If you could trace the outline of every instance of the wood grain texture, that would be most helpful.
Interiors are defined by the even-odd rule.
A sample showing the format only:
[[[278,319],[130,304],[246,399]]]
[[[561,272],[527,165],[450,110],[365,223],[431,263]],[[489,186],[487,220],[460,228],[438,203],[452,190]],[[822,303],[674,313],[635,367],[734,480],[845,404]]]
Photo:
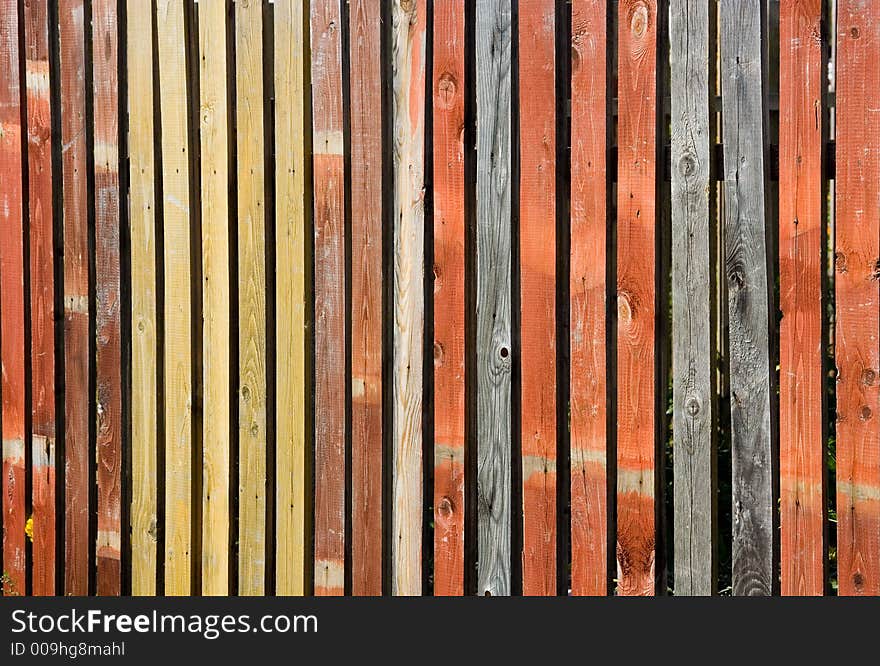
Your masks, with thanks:
[[[64,249],[64,324],[65,438],[65,533],[64,594],[81,596],[89,593],[89,477],[90,455],[89,426],[89,374],[90,370],[88,270],[89,264],[86,121],[86,111],[84,5],[83,0],[62,0],[59,4],[59,17],[62,166],[62,210]]]
[[[202,594],[207,595],[228,595],[230,513],[229,509],[230,457],[230,346],[229,159],[227,76],[227,3],[223,0],[208,0],[199,3],[200,110],[202,257],[202,373],[204,386],[202,469]]]
[[[425,0],[394,0],[392,8],[392,27],[394,204],[394,317],[393,390],[392,499],[391,590],[394,595],[420,595],[422,590],[422,425],[424,278],[424,173],[426,4]]]
[[[555,0],[534,0],[519,6],[519,53],[524,54],[519,61],[520,221],[521,395],[521,443],[523,521],[522,582],[524,595],[554,595],[556,591],[556,477],[557,452],[556,407],[556,128]]]
[[[314,237],[315,275],[315,492],[314,594],[319,595],[342,595],[344,591],[345,565],[345,453],[346,431],[345,415],[346,399],[345,357],[347,344],[345,318],[344,172],[341,7],[338,0],[311,0],[311,46]]]
[[[824,267],[822,245],[822,92],[825,79],[821,39],[822,4],[820,0],[802,0],[780,3],[779,237],[780,307],[783,317],[780,323],[780,554],[781,592],[787,595],[822,595],[824,591],[824,470],[822,338],[822,274]]]
[[[262,42],[262,3],[256,0],[247,0],[235,4],[237,149],[238,184],[239,358],[239,593],[243,595],[262,595],[265,589],[266,507],[266,315],[264,157]]]
[[[836,361],[838,370],[836,448],[838,589],[840,595],[880,595],[880,422],[877,417],[880,369],[878,301],[878,267],[880,263],[880,228],[877,212],[880,201],[880,137],[876,134],[880,116],[880,3],[874,0],[840,2],[838,9],[837,58],[836,256]]]
[[[32,591],[34,595],[55,594],[55,521],[54,456],[56,432],[55,413],[56,390],[55,377],[54,238],[53,184],[52,179],[52,118],[50,104],[50,75],[48,29],[48,6],[46,2],[31,2],[26,4],[24,14],[26,68],[29,199],[31,349],[30,357],[31,377],[32,458],[34,471],[44,475],[42,480],[32,486],[32,498],[34,527]],[[41,461],[46,465],[44,469],[36,469]]]
[[[465,243],[464,157],[465,127],[465,3],[461,0],[435,0],[433,22],[433,204],[433,268],[434,282],[433,297],[434,339],[433,343],[434,383],[433,408],[434,416],[434,596],[459,596],[464,594],[465,439]]]
[[[510,0],[477,0],[475,41],[477,124],[476,242],[477,402],[477,548],[478,554],[477,593],[481,596],[509,595],[511,591],[511,365],[511,71],[512,29]]]
[[[669,13],[671,79],[672,277],[672,329],[674,468],[674,567],[675,594],[679,596],[711,595],[716,589],[716,516],[714,367],[715,348],[714,305],[715,273],[711,248],[713,243],[711,201],[715,194],[711,177],[710,144],[714,139],[710,123],[709,91],[710,79],[710,12],[707,4],[672,0]]]
[[[131,581],[133,595],[153,596],[156,592],[157,533],[157,367],[159,360],[157,347],[155,169],[154,142],[153,70],[154,44],[152,36],[153,17],[150,4],[137,0],[127,0],[127,43],[129,136],[128,143],[130,177],[129,184],[129,211],[131,266],[131,382],[131,526]]]
[[[191,350],[192,328],[191,295],[189,132],[187,101],[186,48],[183,3],[178,0],[157,0],[157,22],[162,143],[162,180],[164,204],[165,340],[164,348],[165,420],[165,595],[187,595],[191,594],[192,456],[192,363]]]
[[[382,544],[383,480],[382,383],[382,305],[383,264],[382,229],[384,216],[382,194],[383,185],[381,4],[372,0],[354,0],[349,3],[351,165],[351,247],[352,263],[351,286],[352,441],[351,500],[352,594],[357,595],[382,595]]]
[[[21,96],[18,5],[16,0],[0,0],[0,124],[0,222],[0,365],[0,390],[2,434],[2,535],[3,573],[8,579],[1,587],[4,594],[24,594],[26,589],[25,522],[25,372],[24,245],[23,150]]]
[[[655,389],[655,268],[656,120],[657,0],[623,0],[619,9],[618,54],[618,210],[617,309],[618,313],[617,394],[618,405],[617,474],[617,593],[623,595],[652,595],[655,590]]]
[[[306,415],[310,410],[311,343],[307,317],[310,299],[311,225],[311,183],[307,173],[308,95],[308,3],[303,0],[286,0],[275,3],[275,144],[286,148],[276,151],[275,177],[276,181],[276,412],[276,593],[280,595],[302,595],[308,592],[307,549],[311,519],[311,436]]]
[[[122,457],[122,392],[120,244],[118,95],[118,76],[117,55],[118,25],[116,0],[92,0],[94,99],[95,229],[96,299],[97,440],[96,444],[98,500],[97,541],[96,547],[97,569],[97,591],[99,595],[119,595],[121,588],[121,479]]]
[[[720,23],[723,136],[725,154],[723,191],[729,330],[729,359],[733,488],[733,594],[738,595],[769,595],[772,591],[774,504],[772,482],[769,335],[770,304],[766,231],[764,147],[765,107],[762,88],[762,13],[760,0],[722,0],[719,5]]]
[[[606,0],[574,0],[572,4],[571,123],[570,344],[571,586],[573,595],[604,595],[608,593],[607,536],[608,532],[607,463],[606,283],[608,279],[606,252],[608,187],[607,180],[607,4]]]

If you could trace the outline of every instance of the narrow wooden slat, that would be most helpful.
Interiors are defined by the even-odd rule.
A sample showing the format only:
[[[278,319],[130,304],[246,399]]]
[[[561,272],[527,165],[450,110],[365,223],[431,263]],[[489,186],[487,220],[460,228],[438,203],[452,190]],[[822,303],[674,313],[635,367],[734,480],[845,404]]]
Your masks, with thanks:
[[[824,471],[822,337],[822,224],[822,92],[825,78],[821,45],[822,0],[798,0],[780,3],[780,48],[779,225],[780,307],[783,316],[780,326],[780,525],[781,591],[788,595],[822,595],[824,591]]]
[[[307,431],[310,387],[311,348],[306,320],[310,298],[310,232],[311,190],[307,172],[308,92],[308,3],[303,0],[279,0],[275,5],[275,138],[277,147],[275,171],[276,185],[276,412],[276,593],[280,595],[303,595],[308,591],[307,550],[311,504],[310,448],[311,436]]]
[[[262,39],[262,3],[252,1],[235,3],[237,147],[238,181],[239,361],[239,593],[243,595],[262,595],[265,587],[266,450],[266,313],[264,166]]]
[[[122,444],[121,315],[119,196],[118,95],[117,45],[118,33],[117,8],[116,0],[93,0],[92,9],[94,93],[95,232],[96,236],[96,306],[97,438],[96,444],[98,500],[97,539],[96,549],[97,567],[97,592],[101,595],[119,595],[121,587],[121,490]]]
[[[762,13],[760,0],[722,0],[719,5],[724,156],[724,178],[723,193],[729,328],[729,356],[733,490],[733,594],[738,595],[764,595],[772,592],[773,534],[774,505],[772,483],[769,341],[769,300],[766,235],[764,144],[764,102],[762,92]]]
[[[619,8],[618,57],[618,213],[617,308],[618,312],[617,395],[618,402],[617,477],[617,590],[620,595],[652,595],[655,590],[655,389],[655,270],[656,118],[657,0],[624,0]]]
[[[314,591],[316,595],[340,595],[344,593],[345,555],[345,447],[346,434],[345,411],[345,367],[346,333],[345,321],[344,170],[341,9],[339,0],[311,0],[311,50],[315,276],[315,498]]]
[[[433,345],[434,377],[434,595],[464,595],[465,438],[465,211],[464,190],[465,4],[460,0],[435,0],[433,23],[433,130],[434,302],[434,340]]]
[[[477,122],[476,251],[477,463],[478,595],[510,595],[511,585],[511,347],[511,75],[512,25],[510,0],[478,0],[476,7],[475,45]]]
[[[553,595],[556,591],[556,302],[556,182],[555,0],[533,0],[519,7],[519,61],[520,157],[520,206],[521,374],[521,444],[523,520],[522,575],[523,595]]]
[[[198,3],[199,21],[201,187],[203,320],[202,324],[204,405],[203,412],[202,539],[201,569],[202,573],[202,593],[206,595],[228,595],[229,552],[230,412],[230,385],[229,164],[227,81],[227,17],[225,0],[209,0]]]
[[[710,141],[714,140],[710,125],[709,90],[710,81],[709,58],[710,11],[708,4],[672,0],[669,13],[670,61],[671,65],[672,291],[673,430],[674,436],[674,537],[675,594],[680,596],[709,595],[716,590],[716,498],[713,438],[715,427],[713,369],[715,335],[714,324],[714,268],[712,264],[711,201],[714,196],[710,178]]]
[[[153,112],[153,64],[154,44],[152,36],[153,17],[150,4],[139,0],[128,0],[127,8],[128,84],[130,199],[131,303],[132,310],[131,391],[132,472],[131,505],[131,560],[132,594],[151,596],[156,593],[157,528],[157,367],[156,256],[155,173]]]
[[[382,135],[381,3],[370,0],[353,0],[349,4],[351,162],[351,242],[352,264],[351,290],[352,436],[352,500],[352,593],[356,595],[380,595],[382,591],[382,440],[382,286],[383,282],[382,237],[383,208],[382,193],[383,156]]]
[[[31,350],[30,356],[32,389],[32,456],[34,479],[32,498],[34,527],[33,558],[33,595],[50,595],[55,593],[55,493],[54,484],[55,444],[55,339],[52,153],[48,24],[48,7],[46,2],[30,2],[25,5],[25,53],[26,57],[29,197]]]
[[[839,3],[837,20],[836,235],[836,359],[838,371],[836,448],[838,592],[842,595],[880,595],[880,421],[877,414],[880,378],[878,268],[880,264],[880,221],[877,214],[880,197],[880,138],[877,133],[880,111],[880,1]]]
[[[64,366],[65,390],[65,595],[88,595],[89,571],[88,541],[89,529],[89,370],[88,221],[86,119],[84,4],[82,0],[63,0],[59,5],[61,116],[63,209],[64,265]]]
[[[2,435],[2,500],[3,525],[2,538],[4,583],[0,587],[5,595],[24,594],[26,590],[25,533],[25,382],[24,235],[22,133],[18,3],[14,0],[1,0],[0,5],[0,123],[0,218],[0,361],[2,368],[0,388]]]
[[[392,595],[420,595],[422,590],[422,417],[424,289],[424,157],[426,0],[395,0],[392,9],[392,34],[394,169],[394,282],[393,429],[392,585]]]
[[[605,595],[608,590],[607,541],[608,517],[607,485],[606,310],[606,234],[608,189],[607,181],[607,91],[607,0],[574,0],[572,4],[571,145],[570,353],[571,559],[571,588],[574,595]]]
[[[187,105],[186,48],[183,3],[178,0],[157,0],[157,22],[162,140],[162,176],[164,221],[165,323],[164,366],[165,400],[164,408],[165,428],[165,594],[170,595],[187,595],[191,593],[192,449],[191,269],[190,240],[189,130]]]

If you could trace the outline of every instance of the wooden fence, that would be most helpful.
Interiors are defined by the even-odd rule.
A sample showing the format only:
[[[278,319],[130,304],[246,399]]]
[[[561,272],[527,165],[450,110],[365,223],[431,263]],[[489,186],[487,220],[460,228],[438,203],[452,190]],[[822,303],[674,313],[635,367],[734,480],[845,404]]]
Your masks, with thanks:
[[[880,0],[0,0],[0,353],[2,357],[2,581],[5,594],[331,595],[880,594]]]

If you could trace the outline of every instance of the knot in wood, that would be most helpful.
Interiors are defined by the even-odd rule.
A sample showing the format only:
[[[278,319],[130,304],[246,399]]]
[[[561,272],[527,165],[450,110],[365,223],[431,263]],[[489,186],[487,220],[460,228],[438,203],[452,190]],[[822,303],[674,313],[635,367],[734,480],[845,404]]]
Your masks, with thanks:
[[[861,408],[859,416],[862,421],[867,421],[871,419],[872,415],[872,411],[870,407],[864,404]]]
[[[455,511],[454,504],[450,497],[444,496],[438,501],[438,515],[441,519],[448,520],[452,517]]]
[[[454,105],[457,92],[457,81],[453,74],[449,72],[444,72],[440,77],[438,83],[438,90],[437,94],[439,103],[441,108],[448,109]]]
[[[678,166],[680,174],[685,177],[688,177],[694,174],[696,170],[696,162],[692,155],[688,154],[684,154],[680,160]]]
[[[685,404],[686,410],[689,416],[694,417],[698,415],[701,410],[701,404],[699,399],[695,396],[690,396],[686,399]]]
[[[873,385],[876,378],[876,372],[872,369],[865,369],[862,374],[862,381],[864,385],[869,386]]]
[[[436,340],[433,345],[433,355],[434,363],[435,367],[439,367],[443,365],[444,349],[442,343]]]
[[[648,6],[643,2],[638,2],[632,11],[630,22],[631,31],[636,37],[641,38],[646,32],[648,24]]]
[[[245,401],[249,401],[250,397],[250,390],[248,386],[244,385],[241,389],[241,393],[242,397]]]

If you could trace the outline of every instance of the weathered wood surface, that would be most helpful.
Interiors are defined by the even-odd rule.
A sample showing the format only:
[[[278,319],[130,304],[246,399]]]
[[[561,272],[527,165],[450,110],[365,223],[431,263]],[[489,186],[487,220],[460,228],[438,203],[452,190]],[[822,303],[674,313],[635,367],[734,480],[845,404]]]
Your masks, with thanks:
[[[164,228],[164,324],[165,342],[164,346],[165,492],[165,592],[168,596],[191,594],[192,470],[192,318],[191,307],[190,198],[189,117],[187,105],[186,46],[183,3],[172,0],[157,0],[157,22],[162,144],[162,173]]]
[[[822,595],[824,591],[824,451],[823,420],[824,414],[822,356],[822,274],[823,270],[822,101],[825,78],[821,42],[822,4],[821,0],[802,0],[780,3],[779,238],[780,293],[780,446],[780,582],[783,595]]]
[[[157,539],[157,363],[156,242],[153,67],[154,46],[152,28],[154,19],[150,5],[139,0],[129,0],[127,5],[128,89],[129,132],[128,136],[129,170],[129,209],[131,270],[131,382],[131,542],[131,581],[133,595],[154,595],[156,591]]]
[[[229,239],[230,217],[229,192],[229,112],[227,82],[227,5],[223,0],[210,0],[199,3],[200,127],[202,299],[203,318],[202,323],[203,428],[202,459],[202,594],[207,595],[226,595],[229,590],[230,513],[229,508],[230,458],[230,292],[230,248]]]
[[[341,7],[337,0],[312,0],[311,25],[312,131],[313,154],[315,291],[315,494],[314,591],[316,595],[341,595],[344,591],[345,557],[345,452],[346,430],[345,416],[346,396],[345,360],[346,340],[345,314],[344,173]]]
[[[655,389],[655,263],[656,130],[657,0],[624,0],[619,8],[618,53],[618,130],[617,299],[618,321],[617,374],[618,425],[617,444],[617,593],[623,595],[652,595],[655,590]]]
[[[434,338],[433,345],[434,380],[434,588],[434,596],[464,594],[465,438],[465,202],[464,198],[465,92],[465,4],[460,0],[435,0],[433,23],[433,210],[433,277]]]
[[[0,31],[0,183],[0,268],[0,390],[2,437],[2,537],[3,573],[7,578],[0,587],[4,594],[24,594],[26,590],[25,521],[25,384],[24,233],[22,135],[21,96],[18,6],[16,0],[1,0],[0,7],[3,27]]]
[[[97,436],[96,447],[97,487],[97,592],[101,595],[119,595],[121,590],[121,561],[122,385],[120,247],[118,95],[117,41],[118,37],[117,0],[92,0],[92,21],[94,92],[95,231],[96,309]]]
[[[62,209],[64,252],[64,324],[65,446],[65,531],[64,594],[81,596],[89,593],[89,479],[90,457],[89,426],[89,383],[90,359],[89,344],[88,223],[86,113],[84,6],[83,0],[62,0],[59,4],[59,30],[62,158]]]
[[[524,595],[553,595],[556,591],[556,474],[557,443],[556,422],[556,126],[555,0],[534,0],[519,6],[518,40],[519,52],[519,109],[520,173],[519,206],[520,224],[521,394],[521,441],[523,534],[522,561],[522,586]]]
[[[238,591],[243,595],[262,595],[265,589],[266,510],[266,405],[267,396],[266,343],[265,211],[263,94],[262,7],[261,2],[238,2],[235,6],[235,31],[238,194],[239,358],[239,509]]]
[[[715,591],[716,563],[715,410],[714,372],[715,342],[714,311],[715,269],[713,263],[713,200],[715,196],[710,157],[710,142],[714,142],[709,105],[710,67],[710,12],[707,4],[672,0],[669,13],[671,81],[672,331],[674,467],[674,571],[675,594],[680,596],[709,595]]]
[[[311,347],[307,316],[310,298],[311,226],[311,183],[307,171],[308,133],[308,3],[303,0],[284,0],[275,4],[275,138],[277,146],[286,146],[287,150],[276,150],[276,363],[276,592],[280,595],[303,595],[308,591],[307,550],[311,520],[311,433],[306,429],[311,422],[306,415],[311,409],[310,391]]]
[[[56,392],[55,379],[54,232],[52,161],[52,115],[50,105],[50,74],[47,2],[30,2],[25,5],[24,18],[27,102],[27,150],[29,198],[30,298],[31,342],[30,348],[31,388],[32,470],[35,476],[43,476],[32,486],[33,522],[34,526],[32,551],[33,565],[32,591],[34,595],[55,594],[55,499],[54,476],[56,434],[55,411]]]
[[[382,477],[382,402],[383,238],[382,229],[384,216],[382,194],[383,186],[381,4],[372,0],[354,0],[349,3],[350,96],[351,152],[351,312],[352,422],[351,465],[352,593],[356,595],[380,595],[382,591]]]
[[[604,595],[608,593],[607,402],[606,284],[608,280],[606,254],[608,189],[607,176],[607,4],[606,0],[573,0],[572,7],[571,118],[570,309],[570,415],[571,587],[573,595]]]
[[[724,157],[723,201],[729,328],[730,421],[733,482],[733,594],[738,595],[767,595],[773,590],[773,461],[771,455],[771,432],[769,336],[770,301],[766,229],[764,144],[765,104],[762,86],[762,24],[765,20],[760,0],[722,0],[719,5]]]
[[[509,595],[511,591],[511,384],[512,380],[511,283],[511,56],[513,37],[510,0],[477,0],[475,35],[476,81],[476,140],[477,162],[476,205],[476,264],[477,480],[477,594],[482,595]]]
[[[844,595],[880,595],[880,421],[876,415],[880,393],[880,354],[878,350],[878,328],[880,324],[877,272],[880,255],[880,221],[876,212],[880,195],[880,138],[877,133],[880,109],[880,4],[877,0],[840,3],[838,8],[837,57],[836,253],[835,257],[837,398],[836,453],[838,594]]]

